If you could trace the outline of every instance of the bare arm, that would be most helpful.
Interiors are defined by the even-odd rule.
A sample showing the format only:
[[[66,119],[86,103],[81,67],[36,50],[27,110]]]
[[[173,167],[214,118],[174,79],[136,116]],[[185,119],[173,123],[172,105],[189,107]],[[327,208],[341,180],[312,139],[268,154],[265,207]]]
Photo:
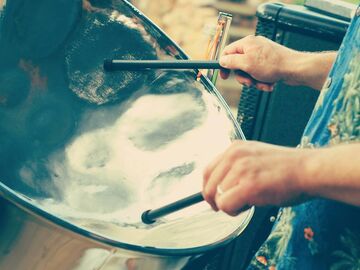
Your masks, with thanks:
[[[224,50],[222,57],[220,59],[220,63],[223,67],[234,70],[239,69],[249,73],[255,80],[237,75],[236,78],[239,82],[247,85],[254,84],[261,90],[268,91],[272,91],[272,84],[281,81],[290,85],[305,85],[320,90],[328,74],[336,56],[336,52],[313,53],[296,51],[285,47],[263,37],[257,36],[249,36],[227,46]],[[222,70],[221,76],[225,79],[229,76]]]
[[[303,172],[299,172],[300,185],[306,193],[313,197],[322,197],[336,200],[355,205],[356,206],[360,206],[360,143],[352,143],[311,151],[305,160]]]
[[[320,91],[336,58],[337,52],[323,52],[317,53],[299,52],[295,52],[296,56],[292,59],[292,63],[288,63],[292,68],[289,67],[288,72],[284,72],[284,77],[282,80],[286,83],[290,85],[302,85],[311,87]]]
[[[314,197],[328,198],[351,204],[360,207],[360,143],[356,143],[320,149],[298,149],[276,146],[259,142],[245,141],[236,141],[228,149],[208,166],[204,173],[204,182],[203,193],[205,198],[215,210],[219,209],[231,215],[235,215],[248,205],[276,205],[281,206],[292,205]],[[218,184],[224,192],[221,196],[216,192]]]

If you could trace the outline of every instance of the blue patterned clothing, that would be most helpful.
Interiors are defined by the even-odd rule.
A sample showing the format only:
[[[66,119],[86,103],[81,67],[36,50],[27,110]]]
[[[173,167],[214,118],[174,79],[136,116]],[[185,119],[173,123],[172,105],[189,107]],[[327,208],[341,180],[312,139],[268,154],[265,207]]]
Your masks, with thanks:
[[[249,270],[267,269],[272,270],[294,269],[305,270],[360,270],[360,208],[329,200],[317,199],[295,206],[281,209],[271,234],[259,250],[249,266]],[[360,141],[360,19],[358,14],[353,20],[339,50],[338,56],[315,106],[314,111],[305,130],[300,147],[326,147],[330,145]]]

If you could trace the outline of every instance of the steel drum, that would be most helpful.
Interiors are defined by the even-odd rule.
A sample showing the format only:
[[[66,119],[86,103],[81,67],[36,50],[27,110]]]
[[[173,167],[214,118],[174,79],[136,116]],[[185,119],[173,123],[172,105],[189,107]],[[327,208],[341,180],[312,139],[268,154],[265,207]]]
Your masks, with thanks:
[[[234,218],[214,211],[204,202],[162,218],[152,225],[142,224],[140,217],[143,211],[161,206],[200,191],[202,184],[202,171],[205,165],[234,140],[243,138],[242,133],[224,101],[212,84],[204,77],[197,79],[197,70],[185,71],[160,70],[141,72],[104,72],[102,66],[104,58],[133,59],[185,59],[186,55],[160,30],[142,14],[126,1],[6,0],[0,8],[0,139],[0,269],[63,269],[67,270],[98,269],[182,269],[193,259],[209,250],[225,245],[240,234],[248,224],[253,212],[249,210]]]

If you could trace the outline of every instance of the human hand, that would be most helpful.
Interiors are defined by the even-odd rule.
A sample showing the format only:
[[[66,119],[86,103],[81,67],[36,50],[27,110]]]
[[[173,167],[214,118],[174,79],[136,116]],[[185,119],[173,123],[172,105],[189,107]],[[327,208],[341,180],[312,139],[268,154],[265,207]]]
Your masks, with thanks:
[[[274,205],[282,206],[294,204],[304,200],[307,196],[301,180],[302,166],[311,150],[299,149],[283,147],[252,141],[235,141],[226,151],[215,159],[204,171],[203,191],[203,195],[206,201],[211,205],[214,210],[221,210],[231,215],[236,215],[250,206],[255,205],[255,206]],[[224,194],[218,194],[217,189],[219,185]]]
[[[258,36],[248,36],[231,44],[226,47],[225,48],[221,57],[220,58],[220,65],[228,70],[221,70],[220,74],[223,79],[227,79],[229,75],[229,70],[235,70],[235,77],[238,82],[249,86],[254,85],[259,89],[265,91],[271,91],[275,82],[282,80],[287,81],[291,85],[291,78],[292,62],[300,53],[278,44],[264,37]],[[241,70],[251,75],[251,77],[247,77],[240,73],[237,73],[236,70]]]

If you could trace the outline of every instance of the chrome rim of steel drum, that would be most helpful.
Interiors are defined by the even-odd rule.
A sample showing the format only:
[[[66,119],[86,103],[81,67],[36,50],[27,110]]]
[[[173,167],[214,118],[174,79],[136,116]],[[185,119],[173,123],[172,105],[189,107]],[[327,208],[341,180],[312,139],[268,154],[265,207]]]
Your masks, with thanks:
[[[253,208],[235,217],[212,211],[207,203],[203,202],[165,217],[150,225],[143,224],[140,218],[142,211],[159,207],[202,190],[202,169],[235,139],[244,139],[241,131],[221,96],[206,78],[197,79],[197,70],[157,70],[141,72],[103,72],[103,59],[186,59],[186,55],[156,26],[126,1],[40,1],[6,0],[0,10],[0,193],[5,200],[47,223],[88,239],[111,247],[152,254],[173,256],[198,254],[227,243],[240,234],[250,221]],[[9,212],[0,211],[4,221]]]

